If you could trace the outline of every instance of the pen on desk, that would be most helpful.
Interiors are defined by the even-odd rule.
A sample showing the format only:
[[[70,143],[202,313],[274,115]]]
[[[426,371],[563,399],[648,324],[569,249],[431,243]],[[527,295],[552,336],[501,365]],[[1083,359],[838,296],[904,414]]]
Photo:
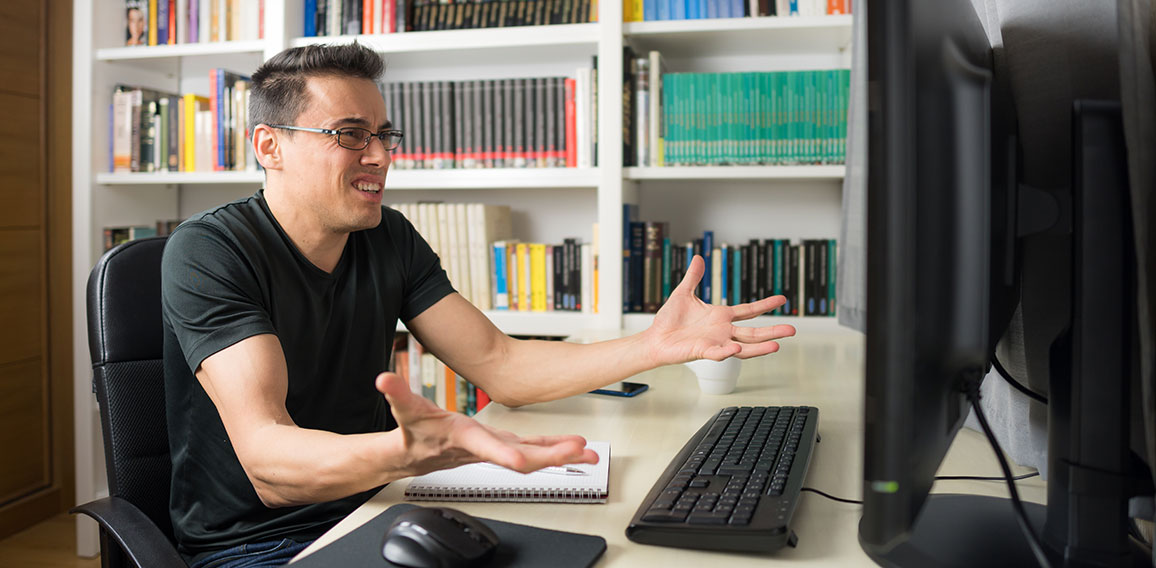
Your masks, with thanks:
[[[584,476],[589,474],[585,471],[578,468],[567,466],[549,466],[536,471],[539,472],[560,475]],[[510,471],[515,471],[500,465],[487,462],[481,462],[482,465],[492,469],[500,469]]]

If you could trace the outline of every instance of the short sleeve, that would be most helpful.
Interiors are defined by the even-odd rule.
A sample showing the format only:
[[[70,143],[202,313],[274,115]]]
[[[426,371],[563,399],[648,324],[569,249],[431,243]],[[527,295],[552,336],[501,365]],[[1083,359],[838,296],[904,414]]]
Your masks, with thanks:
[[[398,211],[385,209],[392,238],[405,264],[403,271],[405,278],[403,289],[404,295],[400,318],[403,322],[407,322],[420,314],[446,296],[455,292],[443,268],[437,255],[409,221]]]
[[[164,322],[174,332],[190,370],[194,371],[209,356],[248,337],[275,332],[253,268],[233,243],[217,229],[205,223],[192,222],[182,225],[168,239],[162,261],[162,305]]]

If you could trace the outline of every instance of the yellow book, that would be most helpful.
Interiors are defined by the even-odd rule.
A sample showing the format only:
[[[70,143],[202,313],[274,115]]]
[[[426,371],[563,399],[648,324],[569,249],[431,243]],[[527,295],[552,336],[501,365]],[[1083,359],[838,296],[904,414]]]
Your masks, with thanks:
[[[443,378],[445,382],[438,387],[444,387],[445,395],[445,405],[444,409],[450,412],[455,412],[459,411],[457,396],[457,374],[447,366],[443,366],[445,371]]]
[[[531,311],[542,312],[547,310],[546,272],[545,268],[546,260],[546,245],[536,243],[530,245],[531,297]]]
[[[148,42],[149,46],[157,46],[157,0],[149,0],[149,12],[148,33],[149,37]]]
[[[199,96],[188,92],[183,97],[184,102],[182,119],[183,129],[183,141],[184,159],[182,171],[191,172],[196,170],[196,112],[201,111],[208,111],[210,107],[210,101],[208,97]]]
[[[517,283],[517,299],[518,311],[530,311],[530,292],[528,284],[530,272],[528,260],[529,254],[529,249],[527,243],[519,243],[516,245]]]
[[[639,22],[644,21],[644,5],[643,0],[629,0],[633,12],[631,21]]]
[[[592,294],[592,313],[599,313],[599,256],[600,244],[599,225],[596,221],[592,226],[592,251],[593,255]]]

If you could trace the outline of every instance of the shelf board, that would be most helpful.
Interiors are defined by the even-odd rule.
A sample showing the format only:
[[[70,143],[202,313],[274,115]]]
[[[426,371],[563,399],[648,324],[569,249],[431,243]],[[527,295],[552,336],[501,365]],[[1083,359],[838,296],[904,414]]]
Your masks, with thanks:
[[[756,17],[636,22],[623,23],[623,32],[637,50],[660,50],[665,58],[678,59],[700,57],[705,53],[717,56],[758,53],[788,54],[795,53],[835,52],[849,47],[851,42],[853,15],[806,17]]]
[[[624,168],[624,178],[632,180],[673,180],[706,179],[756,180],[767,179],[796,180],[842,180],[845,174],[845,165],[825,165],[823,166],[717,166],[635,167]]]
[[[96,59],[102,61],[116,61],[204,56],[228,54],[263,53],[266,47],[266,40],[251,40],[249,41],[240,41],[205,43],[192,43],[171,45],[149,46],[131,46],[99,49],[96,53]]]
[[[598,169],[590,168],[504,168],[500,169],[453,169],[431,170],[391,170],[387,175],[386,190],[435,189],[497,189],[520,188],[597,188],[599,181]]]
[[[859,333],[855,330],[840,325],[835,317],[822,317],[816,316],[810,317],[788,316],[760,316],[755,318],[738,322],[734,325],[745,327],[758,327],[785,324],[795,325],[798,333]],[[653,321],[654,314],[627,313],[623,315],[623,328],[629,332],[635,332],[643,330],[649,327]]]
[[[291,42],[293,46],[316,44],[338,44],[356,42],[382,53],[391,53],[498,49],[574,45],[596,45],[600,36],[597,23],[527,26],[513,28],[496,28],[396,33],[392,34],[357,35],[310,37],[295,38]]]
[[[236,172],[166,172],[144,173],[111,173],[105,172],[96,174],[96,183],[103,185],[145,185],[188,184],[213,185],[218,184],[264,184],[264,173],[259,171],[248,171]]]
[[[527,335],[568,337],[587,329],[594,327],[598,315],[575,312],[525,312],[492,310],[483,312],[502,332],[511,335]],[[397,331],[405,331],[404,326],[400,321],[397,326]]]

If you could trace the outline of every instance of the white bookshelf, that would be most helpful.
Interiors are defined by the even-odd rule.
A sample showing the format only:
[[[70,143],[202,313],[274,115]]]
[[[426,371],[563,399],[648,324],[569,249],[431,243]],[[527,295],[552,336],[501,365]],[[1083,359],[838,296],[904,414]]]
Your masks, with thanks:
[[[842,180],[845,174],[845,167],[841,165],[822,165],[818,166],[714,166],[692,167],[687,166],[665,167],[626,167],[623,174],[626,179],[640,181],[651,180],[812,180],[837,182]]]
[[[570,335],[645,328],[653,316],[621,313],[621,243],[622,203],[640,203],[641,219],[667,220],[689,234],[730,225],[716,234],[736,242],[749,236],[833,237],[837,233],[842,166],[699,168],[622,168],[622,50],[628,44],[641,54],[650,49],[662,50],[670,71],[771,71],[850,66],[851,17],[768,18],[622,23],[622,0],[599,0],[599,22],[570,25],[355,36],[303,38],[303,0],[266,0],[262,40],[146,47],[123,47],[124,0],[74,0],[73,88],[82,95],[73,99],[73,284],[77,493],[79,503],[95,498],[104,490],[99,427],[91,402],[91,376],[85,320],[85,282],[100,253],[103,226],[152,224],[155,220],[184,217],[217,203],[250,194],[264,181],[262,172],[235,172],[116,174],[108,172],[108,130],[112,88],[119,82],[172,92],[208,94],[207,71],[218,66],[249,74],[264,60],[290,46],[357,41],[386,55],[388,81],[457,80],[569,75],[598,56],[598,167],[589,169],[391,170],[387,178],[387,203],[423,198],[459,202],[501,202],[529,208],[514,223],[519,239],[549,241],[559,229],[587,239],[592,222],[600,224],[599,314],[487,312],[502,331],[519,335]],[[90,556],[98,550],[95,524],[82,519],[78,526],[78,552]],[[832,318],[782,318],[803,329],[838,328]],[[765,224],[783,233],[766,234]]]
[[[386,190],[433,190],[476,189],[480,190],[518,188],[526,189],[577,188],[597,189],[600,180],[598,170],[593,168],[558,168],[524,169],[495,169],[391,170],[387,173]]]

